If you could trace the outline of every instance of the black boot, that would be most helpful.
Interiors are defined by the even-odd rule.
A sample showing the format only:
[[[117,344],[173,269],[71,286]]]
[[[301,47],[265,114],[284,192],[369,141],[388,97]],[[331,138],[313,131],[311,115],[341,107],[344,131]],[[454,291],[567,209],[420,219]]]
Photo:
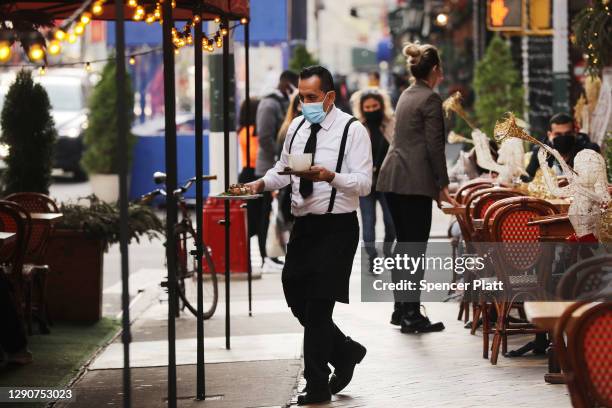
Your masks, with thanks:
[[[354,372],[355,366],[361,362],[365,356],[367,352],[366,348],[358,342],[354,341],[349,337],[347,337],[345,346],[346,350],[343,357],[343,362],[336,367],[333,374],[331,375],[329,383],[329,388],[332,394],[336,394],[346,387],[350,382]]]
[[[399,302],[395,302],[394,305],[394,310],[391,317],[390,323],[393,325],[399,326],[401,325],[402,311],[402,304]]]
[[[314,404],[331,401],[331,394],[328,386],[326,384],[320,387],[312,387],[306,386],[306,393],[298,395],[297,401],[297,405],[303,405]]]
[[[405,310],[401,323],[401,333],[418,333],[437,332],[445,329],[444,323],[440,322],[432,323],[427,317],[421,314],[420,309],[420,303],[406,303]]]

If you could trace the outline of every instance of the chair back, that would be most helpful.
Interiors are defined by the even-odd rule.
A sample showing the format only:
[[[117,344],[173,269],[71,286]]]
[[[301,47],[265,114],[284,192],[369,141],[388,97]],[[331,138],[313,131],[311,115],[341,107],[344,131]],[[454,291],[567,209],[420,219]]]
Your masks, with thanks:
[[[601,298],[603,296],[612,296],[612,254],[606,254],[583,260],[573,265],[565,271],[558,285],[556,294],[559,299],[570,300],[585,300]]]
[[[466,219],[470,228],[474,230],[473,223],[473,219],[483,219],[486,211],[490,206],[499,201],[506,198],[520,196],[523,194],[510,188],[498,187],[494,187],[492,188],[481,189],[472,193],[469,197],[468,201],[466,201]]]
[[[0,231],[15,233],[17,237],[9,243],[5,244],[0,247],[0,262],[7,266],[9,274],[16,278],[20,277],[24,261],[26,248],[30,235],[30,227],[31,225],[29,213],[16,203],[0,200]]]
[[[612,406],[612,302],[607,301],[602,303],[592,304],[576,318],[572,325],[568,324],[574,312],[581,307],[585,307],[583,303],[577,303],[567,309],[559,320],[555,332],[555,344],[558,348],[561,365],[564,370],[567,384],[574,407],[592,407],[596,406],[607,407]],[[567,334],[567,347],[564,342],[564,334]]]
[[[504,286],[510,289],[514,286],[520,286],[534,284],[539,281],[542,285],[546,283],[541,280],[545,275],[541,268],[544,262],[549,260],[544,258],[545,251],[539,240],[539,227],[526,225],[535,217],[557,214],[557,209],[551,204],[544,200],[530,197],[516,197],[502,200],[504,205],[497,210],[493,219],[490,234],[492,241],[500,243],[494,254],[496,259],[496,271],[500,280],[504,281]]]
[[[494,187],[494,185],[491,179],[474,179],[464,185],[460,188],[458,190],[456,194],[455,199],[458,203],[463,204],[471,192],[481,189],[489,188]]]
[[[49,240],[53,232],[54,226],[50,223],[39,223],[33,222],[31,228],[31,233],[26,251],[26,262],[33,263],[38,263],[42,262]],[[59,208],[53,199],[46,195],[38,193],[23,192],[11,194],[5,200],[17,203],[30,213],[60,213]]]

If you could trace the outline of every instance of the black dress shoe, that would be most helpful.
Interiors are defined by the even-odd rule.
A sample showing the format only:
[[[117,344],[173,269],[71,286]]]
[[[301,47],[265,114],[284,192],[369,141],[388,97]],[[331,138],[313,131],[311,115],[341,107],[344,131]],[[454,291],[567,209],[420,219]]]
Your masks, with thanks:
[[[393,325],[399,326],[401,325],[402,311],[402,307],[400,302],[395,302],[394,305],[394,310],[391,317],[390,323]]]
[[[343,364],[336,367],[333,374],[331,375],[329,383],[329,388],[332,394],[337,394],[349,384],[353,376],[355,366],[361,362],[367,353],[367,349],[359,343],[347,337],[347,350],[345,359]]]
[[[444,323],[440,322],[432,323],[427,317],[422,315],[419,313],[412,316],[406,316],[402,319],[401,324],[401,332],[406,334],[417,333],[439,332],[445,329]]]
[[[331,401],[331,394],[328,388],[316,391],[308,391],[304,394],[298,395],[297,401],[297,405],[304,405],[322,403]]]

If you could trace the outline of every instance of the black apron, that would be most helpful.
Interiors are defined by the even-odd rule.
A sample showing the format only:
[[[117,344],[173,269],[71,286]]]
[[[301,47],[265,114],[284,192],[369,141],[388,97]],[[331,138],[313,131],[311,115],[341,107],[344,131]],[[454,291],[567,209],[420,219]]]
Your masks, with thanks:
[[[353,262],[359,239],[359,228],[356,212],[332,214],[337,189],[333,188],[331,194],[327,213],[318,215],[310,214],[296,218],[287,248],[287,253],[282,274],[283,289],[287,303],[291,307],[305,300],[318,299],[332,300],[344,303],[349,303],[349,283]],[[357,119],[351,118],[345,127],[341,142],[336,169],[336,173],[340,172],[344,154],[349,126]],[[304,121],[301,122],[294,134],[289,147],[290,152],[294,137]]]

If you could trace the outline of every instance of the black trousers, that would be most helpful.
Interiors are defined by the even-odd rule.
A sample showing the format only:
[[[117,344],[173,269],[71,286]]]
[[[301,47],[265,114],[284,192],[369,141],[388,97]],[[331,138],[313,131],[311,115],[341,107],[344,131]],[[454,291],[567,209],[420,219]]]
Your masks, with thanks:
[[[313,299],[299,302],[292,306],[291,310],[304,328],[304,361],[305,365],[304,376],[310,389],[317,390],[328,386],[328,379],[331,372],[328,363],[335,367],[342,363],[345,353],[346,337],[333,321],[332,316],[335,303],[333,300],[321,299]]]
[[[432,197],[416,195],[406,195],[389,192],[385,194],[395,227],[397,243],[394,252],[394,256],[398,254],[402,256],[406,254],[412,257],[419,257],[425,254],[430,233],[432,220]],[[401,270],[392,270],[392,280],[397,283],[404,279],[416,283],[416,290],[409,291],[396,291],[394,295],[397,302],[420,303],[420,295],[419,282],[424,278],[424,267],[416,270],[414,274]]]
[[[2,271],[0,271],[0,348],[9,353],[15,353],[25,348],[27,344],[26,337],[23,324],[16,309],[12,287]]]
[[[263,261],[266,256],[267,258],[266,248],[267,234],[269,226],[270,220],[270,216],[272,208],[272,193],[268,191],[263,192],[263,197],[259,200],[253,200],[256,201],[260,201],[261,203],[259,218],[259,224],[257,230],[259,250]]]

